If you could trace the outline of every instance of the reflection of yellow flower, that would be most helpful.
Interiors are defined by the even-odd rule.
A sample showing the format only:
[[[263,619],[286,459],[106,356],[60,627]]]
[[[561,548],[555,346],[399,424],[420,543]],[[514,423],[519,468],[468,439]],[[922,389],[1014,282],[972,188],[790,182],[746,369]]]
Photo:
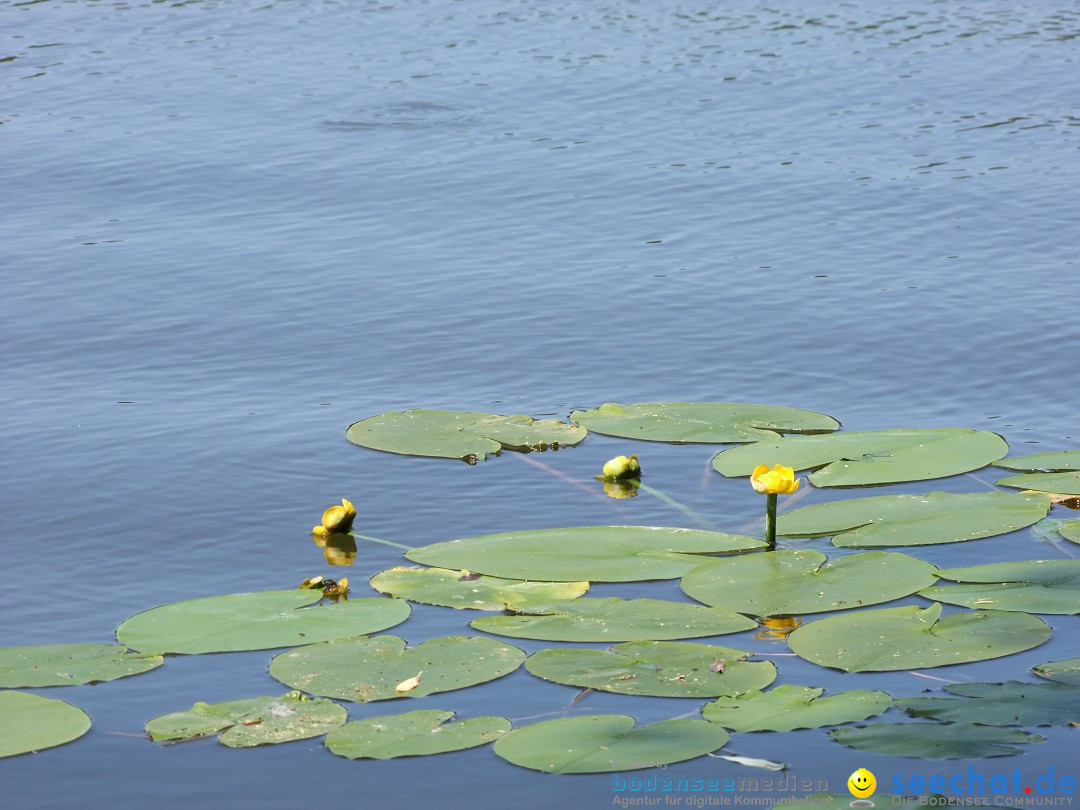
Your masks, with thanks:
[[[641,469],[636,455],[628,456],[618,456],[610,460],[604,464],[603,469],[602,478],[609,480],[615,480],[635,478],[639,478],[641,474]]]
[[[802,625],[803,621],[801,618],[793,617],[770,617],[762,619],[762,629],[754,635],[754,639],[765,640],[784,640],[793,630]]]
[[[356,510],[351,502],[343,498],[341,506],[333,506],[324,511],[322,518],[322,524],[313,528],[313,534],[319,536],[325,536],[336,533],[348,533],[356,516]]]
[[[351,534],[339,533],[327,534],[313,533],[313,540],[316,545],[323,549],[326,562],[330,565],[336,565],[340,566],[353,565],[356,557],[357,547],[356,540]]]
[[[636,497],[638,494],[639,481],[633,479],[629,480],[606,480],[602,483],[605,494],[612,498],[621,499]]]
[[[771,470],[765,465],[759,465],[754,468],[750,480],[755,491],[762,494],[791,494],[797,490],[801,479],[795,480],[793,468],[776,464]]]

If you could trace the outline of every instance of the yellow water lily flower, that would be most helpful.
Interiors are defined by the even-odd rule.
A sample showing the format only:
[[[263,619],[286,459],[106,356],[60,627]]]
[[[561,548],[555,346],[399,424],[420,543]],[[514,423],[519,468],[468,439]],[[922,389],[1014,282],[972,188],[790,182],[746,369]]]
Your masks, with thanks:
[[[777,464],[770,470],[766,465],[757,465],[752,472],[750,482],[757,493],[773,495],[778,494],[792,494],[797,490],[801,479],[794,479],[794,469]]]
[[[610,460],[603,465],[602,478],[606,480],[615,480],[635,478],[639,478],[641,474],[640,464],[636,455],[628,456],[618,456]]]
[[[325,536],[336,533],[347,533],[351,528],[357,513],[355,508],[349,500],[342,498],[342,505],[329,507],[323,514],[321,525],[313,527],[312,533],[317,536]]]

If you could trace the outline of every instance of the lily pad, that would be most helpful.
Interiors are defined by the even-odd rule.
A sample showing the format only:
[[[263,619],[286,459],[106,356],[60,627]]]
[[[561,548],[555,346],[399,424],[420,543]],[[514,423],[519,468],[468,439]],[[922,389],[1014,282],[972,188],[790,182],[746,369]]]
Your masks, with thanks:
[[[815,537],[833,534],[832,545],[857,548],[923,545],[957,542],[1007,533],[1033,524],[1045,517],[1050,508],[1050,501],[1044,495],[994,492],[971,494],[934,492],[923,495],[891,495],[852,499],[816,505],[794,510],[778,517],[777,532],[782,535]]]
[[[702,708],[704,718],[733,731],[743,732],[758,731],[780,731],[836,725],[863,720],[886,711],[892,704],[892,697],[885,692],[866,690],[847,691],[825,698],[820,697],[824,689],[784,684],[768,692],[756,690],[734,697],[722,697]]]
[[[896,700],[897,706],[912,716],[925,717],[948,722],[962,722],[993,726],[1046,726],[1080,724],[1080,687],[1061,683],[1028,683],[1009,681],[1005,683],[967,683],[946,685],[945,690],[962,698],[921,697]]]
[[[996,462],[994,466],[1012,470],[1025,471],[1057,472],[1074,470],[1080,470],[1080,450],[1071,450],[1042,453],[1017,457],[1009,457]]]
[[[1062,521],[1057,528],[1058,533],[1066,539],[1072,542],[1080,544],[1080,519],[1074,520]]]
[[[669,720],[638,727],[632,717],[621,715],[595,715],[552,720],[518,728],[495,743],[494,752],[514,765],[550,773],[595,773],[618,772],[655,767],[696,758],[720,748],[730,739],[728,733],[718,726],[702,720],[684,719]]]
[[[504,610],[509,603],[522,608],[555,600],[574,599],[588,591],[590,582],[535,582],[478,575],[466,571],[438,568],[398,567],[376,574],[369,582],[375,590],[414,602],[463,609],[492,610]]]
[[[1073,496],[1080,495],[1080,472],[1071,472],[1041,473],[1031,473],[1007,477],[998,480],[996,485],[1019,489]]]
[[[806,436],[764,441],[719,452],[713,459],[714,469],[726,476],[749,476],[757,465],[771,466],[778,463],[798,470],[820,468],[807,478],[815,487],[854,486],[923,480],[950,476],[977,469],[1000,459],[1007,453],[1008,445],[999,434],[956,428],[942,429],[909,429],[844,433],[822,436]]]
[[[691,604],[651,599],[624,600],[617,597],[605,598],[586,598],[525,607],[515,606],[511,608],[521,615],[484,617],[470,622],[473,628],[498,635],[542,640],[587,642],[678,639],[718,635],[743,631],[757,627],[756,622],[731,611]]]
[[[512,729],[511,723],[502,717],[479,717],[448,723],[455,715],[453,711],[421,710],[397,715],[373,717],[337,728],[328,735],[325,744],[335,754],[352,759],[368,758],[387,759],[400,757],[430,755],[472,748],[497,740]]]
[[[677,578],[710,559],[699,555],[726,553],[765,547],[761,540],[743,536],[689,529],[634,526],[594,526],[501,533],[439,543],[411,550],[404,556],[415,562],[451,569],[465,569],[494,576],[529,580],[615,582]]]
[[[906,555],[890,552],[867,552],[841,557],[829,562],[825,554],[810,550],[782,550],[710,562],[698,567],[683,577],[681,587],[690,597],[710,605],[762,617],[820,612],[885,602],[911,594],[937,580],[933,565]]]
[[[831,417],[820,413],[778,406],[728,403],[647,403],[627,405],[608,403],[597,409],[573,412],[570,418],[596,433],[640,440],[691,443],[737,443],[776,438],[782,433],[817,433],[837,430],[841,424]]]
[[[619,644],[607,651],[586,649],[548,649],[535,653],[526,660],[526,669],[537,677],[557,683],[624,694],[699,698],[738,694],[770,685],[776,676],[776,667],[770,662],[749,662],[744,660],[753,653],[716,646],[679,642],[645,641]]]
[[[966,723],[947,724],[926,722],[898,724],[877,723],[862,727],[838,728],[828,733],[835,741],[848,747],[881,754],[928,759],[974,759],[1023,753],[1014,745],[1041,742],[1043,737],[1014,729],[1004,729]]]
[[[961,568],[943,569],[937,573],[943,579],[974,584],[939,586],[924,589],[918,593],[929,599],[981,609],[1010,610],[1049,614],[1069,614],[1080,613],[1080,560],[1038,560],[987,564]]]
[[[272,659],[269,671],[271,676],[291,687],[315,694],[359,702],[365,702],[405,697],[414,698],[467,687],[499,678],[517,669],[525,658],[525,652],[505,643],[481,637],[445,637],[433,639],[407,649],[405,640],[392,636],[341,638],[284,652]],[[398,691],[396,686],[419,675],[419,685],[406,691]]]
[[[1047,662],[1033,667],[1033,672],[1042,677],[1053,681],[1071,685],[1080,686],[1080,657],[1051,662]]]
[[[350,425],[345,437],[354,444],[382,451],[408,455],[465,459],[473,462],[484,459],[488,453],[497,453],[503,449],[526,451],[576,445],[586,437],[588,430],[578,425],[552,420],[536,420],[524,415],[506,416],[488,413],[433,410],[411,410],[376,415]]]
[[[925,609],[911,606],[850,613],[821,619],[801,626],[788,636],[789,647],[798,655],[817,664],[852,672],[910,670],[997,658],[1036,647],[1050,638],[1051,630],[1041,619],[1024,613],[987,610],[955,613],[941,619],[941,605],[936,603]]]
[[[0,758],[34,752],[61,745],[83,736],[91,727],[91,720],[84,711],[62,700],[42,697],[37,695],[12,691],[1,691],[0,696]]]
[[[54,644],[0,648],[0,687],[44,687],[83,684],[109,681],[148,671],[163,665],[163,656],[133,652],[122,646],[91,644]]]
[[[347,722],[347,710],[330,700],[310,698],[294,690],[279,697],[267,696],[216,703],[197,702],[187,711],[165,714],[152,719],[146,725],[146,730],[153,741],[181,740],[203,737],[221,732],[220,743],[235,748],[280,743],[320,736]]]
[[[409,616],[411,609],[406,601],[381,598],[363,598],[309,608],[323,597],[322,591],[306,589],[239,594],[204,598],[168,604],[137,614],[123,622],[117,630],[117,640],[133,649],[145,652],[190,654],[267,649],[313,643],[335,638],[375,632],[400,624]]]

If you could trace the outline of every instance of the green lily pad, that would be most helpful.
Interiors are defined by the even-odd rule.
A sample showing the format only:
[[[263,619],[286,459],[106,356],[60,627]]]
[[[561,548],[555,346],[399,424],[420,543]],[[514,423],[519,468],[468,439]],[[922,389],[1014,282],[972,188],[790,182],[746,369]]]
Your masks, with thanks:
[[[0,648],[0,687],[44,687],[83,684],[109,681],[148,671],[161,666],[164,660],[162,656],[133,652],[122,646],[91,644],[54,644]]]
[[[725,553],[765,547],[761,540],[743,536],[689,529],[634,526],[595,526],[500,533],[440,543],[411,550],[404,556],[415,562],[451,569],[465,569],[494,576],[529,580],[614,582],[677,578],[709,559],[698,555]]]
[[[522,608],[555,600],[574,599],[588,591],[590,582],[535,582],[478,575],[465,571],[440,568],[407,568],[399,567],[376,574],[370,581],[371,586],[377,591],[414,602],[463,609],[492,610],[504,610],[509,603]]]
[[[570,418],[596,433],[641,440],[668,442],[701,443],[737,443],[776,438],[782,433],[817,433],[837,430],[841,423],[824,414],[779,406],[727,403],[647,403],[628,405],[608,403],[597,409],[573,412]]]
[[[448,723],[455,715],[453,711],[420,710],[397,715],[381,716],[350,723],[334,730],[328,735],[325,744],[334,754],[352,759],[366,758],[385,759],[401,757],[430,755],[472,748],[497,740],[512,729],[511,723],[502,717],[479,717]]]
[[[844,433],[822,436],[806,436],[764,441],[719,452],[713,459],[714,469],[726,476],[749,476],[757,465],[782,465],[801,470],[821,467],[807,478],[815,487],[854,486],[923,480],[950,476],[977,469],[1000,459],[1006,454],[1009,445],[996,433],[951,428],[947,429],[915,429]]]
[[[1043,737],[1014,729],[1005,729],[965,723],[947,724],[927,722],[898,724],[877,723],[862,727],[838,728],[828,733],[836,742],[855,749],[889,755],[929,759],[974,759],[1023,753],[1014,745],[1041,742]]]
[[[681,587],[691,597],[706,604],[756,616],[773,616],[812,613],[886,602],[911,594],[936,581],[936,570],[933,565],[906,555],[890,552],[867,552],[841,557],[829,562],[825,554],[810,550],[781,550],[710,562],[696,568],[683,577]]]
[[[1080,450],[1072,450],[1041,453],[1017,457],[1008,457],[995,463],[994,466],[1012,470],[1025,471],[1057,472],[1073,470],[1080,470]]]
[[[218,596],[167,604],[135,615],[122,623],[117,631],[117,640],[133,649],[145,652],[190,654],[267,649],[313,643],[330,639],[375,632],[400,624],[409,616],[411,609],[406,601],[381,598],[364,598],[311,607],[324,596],[320,590],[288,590]]]
[[[1071,472],[1041,473],[1030,473],[1007,477],[998,480],[996,485],[1019,489],[1066,495],[1080,495],[1080,472]]]
[[[0,758],[35,752],[67,743],[84,735],[91,727],[91,720],[84,711],[62,700],[47,698],[32,694],[3,690],[0,694]]]
[[[220,742],[227,746],[238,748],[286,742],[320,736],[347,722],[347,710],[330,700],[310,698],[294,690],[279,697],[267,696],[209,704],[197,701],[189,710],[154,717],[146,725],[146,731],[154,741],[182,740],[203,737],[221,732]]]
[[[619,644],[607,651],[587,649],[546,649],[531,655],[524,664],[530,673],[548,681],[579,687],[626,694],[672,697],[714,697],[738,694],[770,685],[776,676],[776,667],[770,662],[749,662],[744,659],[753,653],[716,646],[681,642],[647,641]]]
[[[942,579],[975,584],[936,586],[921,590],[919,594],[929,599],[980,609],[1009,610],[1048,614],[1069,614],[1080,613],[1080,560],[1038,560],[987,564],[961,568],[943,569],[937,573]]]
[[[527,451],[576,445],[586,437],[588,430],[578,425],[552,420],[536,420],[524,415],[506,416],[487,413],[432,410],[410,410],[376,415],[350,425],[345,437],[354,444],[382,451],[408,455],[465,459],[474,463],[503,449]]]
[[[941,618],[941,605],[937,603],[925,609],[911,606],[850,613],[821,619],[799,627],[788,636],[789,647],[798,655],[817,664],[852,672],[910,670],[997,658],[1036,647],[1049,639],[1052,631],[1041,619],[1024,613],[1000,611],[978,611],[957,613]]]
[[[677,639],[718,635],[756,628],[756,622],[731,611],[691,604],[651,599],[624,600],[617,597],[605,598],[585,598],[524,607],[514,605],[511,609],[522,615],[484,617],[470,622],[473,628],[498,635],[542,640],[588,642]]]
[[[866,690],[847,691],[825,698],[820,697],[824,689],[784,684],[768,692],[756,690],[734,697],[722,697],[703,707],[703,716],[707,720],[737,732],[764,731],[780,731],[836,725],[863,720],[886,711],[892,704],[892,697],[885,692]]]
[[[1080,519],[1076,519],[1061,522],[1057,529],[1058,533],[1064,538],[1072,542],[1080,544]]]
[[[1080,657],[1051,662],[1047,662],[1033,667],[1033,672],[1042,677],[1057,682],[1073,685],[1080,686]]]
[[[1080,687],[1061,683],[1028,683],[1009,681],[1005,683],[967,683],[946,685],[945,690],[962,698],[921,697],[896,700],[897,706],[912,716],[925,717],[948,722],[975,723],[992,726],[1046,726],[1080,724]]]
[[[778,518],[777,530],[780,535],[816,537],[833,534],[832,545],[857,548],[922,545],[957,542],[1007,533],[1033,524],[1045,517],[1050,508],[1050,501],[1044,495],[994,492],[971,494],[934,492],[923,495],[889,495],[853,499],[811,506],[785,513]]]
[[[505,643],[481,637],[445,637],[433,639],[407,649],[405,640],[392,636],[337,639],[280,653],[272,660],[269,670],[271,676],[291,687],[314,694],[360,702],[366,702],[405,697],[413,698],[467,687],[499,678],[517,669],[525,658],[525,652]],[[420,682],[415,688],[399,692],[396,687],[419,674]]]
[[[618,772],[655,767],[696,758],[721,748],[729,739],[728,733],[718,726],[701,720],[689,719],[670,720],[637,727],[632,717],[621,715],[596,715],[552,720],[518,728],[495,743],[494,752],[512,764],[549,773],[595,773]]]

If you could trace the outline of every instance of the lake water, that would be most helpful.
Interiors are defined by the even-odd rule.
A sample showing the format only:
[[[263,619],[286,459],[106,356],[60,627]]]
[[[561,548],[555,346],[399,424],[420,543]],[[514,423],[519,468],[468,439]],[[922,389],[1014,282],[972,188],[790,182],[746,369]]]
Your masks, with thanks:
[[[711,446],[642,445],[594,435],[578,448],[534,457],[590,492],[508,453],[476,466],[363,451],[343,439],[348,423],[384,411],[422,407],[563,416],[604,402],[695,401],[764,402],[829,412],[854,431],[895,427],[967,427],[999,431],[1018,454],[1078,447],[1077,370],[1080,5],[1060,2],[628,2],[63,2],[0,2],[0,140],[3,156],[2,447],[3,576],[0,645],[110,641],[123,618],[164,602],[232,592],[284,588],[329,569],[308,531],[324,508],[345,495],[358,503],[357,531],[411,545],[514,529],[617,523],[688,526],[687,517],[656,498],[604,499],[592,477],[609,456],[637,451],[651,486],[676,495],[728,532],[751,528],[763,505],[744,482],[710,473]],[[487,747],[438,757],[353,762],[330,755],[318,740],[234,751],[207,740],[160,748],[140,736],[147,718],[193,704],[287,691],[265,672],[272,652],[174,657],[154,673],[100,685],[35,691],[84,707],[95,726],[80,742],[0,763],[5,799],[20,808],[153,806],[608,807],[616,794],[611,776],[552,777],[507,765]],[[965,772],[967,765],[859,754],[814,731],[733,736],[727,751],[786,762],[792,775],[826,779],[837,794],[857,766],[889,776]],[[561,716],[577,692],[519,671],[490,685],[408,703],[349,704],[352,720],[421,707],[506,716],[520,724]],[[1079,654],[1077,617],[1048,616],[1052,641],[1014,657],[926,673],[951,680],[1030,679],[1029,666]],[[887,690],[899,698],[943,685],[908,673],[849,675],[780,657],[780,683]],[[1023,533],[913,552],[941,566],[1064,555]],[[1075,730],[1052,728],[1029,753],[975,762],[982,773],[1076,772]],[[695,712],[700,703],[591,693],[571,713],[629,713],[644,723]],[[414,642],[467,631],[468,615],[422,605],[393,633]],[[364,542],[349,577],[358,596],[373,573],[403,562],[394,548]],[[768,773],[705,757],[668,768],[667,776],[760,778]],[[984,491],[998,471],[962,477],[877,492]],[[594,588],[593,593],[683,598],[671,582]],[[714,642],[759,652],[786,652],[786,645],[738,633]],[[800,505],[838,497],[815,490]]]

